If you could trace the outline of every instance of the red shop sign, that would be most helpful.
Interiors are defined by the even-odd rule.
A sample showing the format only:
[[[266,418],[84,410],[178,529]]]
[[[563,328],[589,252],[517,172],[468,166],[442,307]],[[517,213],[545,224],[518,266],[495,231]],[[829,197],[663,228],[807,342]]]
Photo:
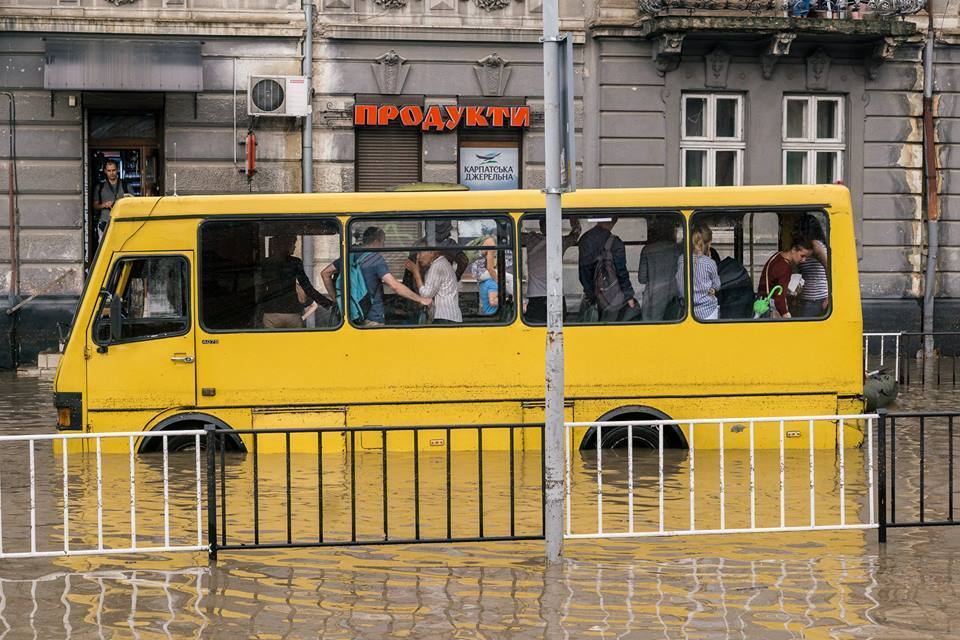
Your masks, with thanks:
[[[454,130],[460,127],[530,127],[530,106],[479,106],[433,105],[425,109],[418,105],[355,105],[354,110],[354,126],[384,126],[398,122],[405,127],[418,127],[425,131],[437,131]]]

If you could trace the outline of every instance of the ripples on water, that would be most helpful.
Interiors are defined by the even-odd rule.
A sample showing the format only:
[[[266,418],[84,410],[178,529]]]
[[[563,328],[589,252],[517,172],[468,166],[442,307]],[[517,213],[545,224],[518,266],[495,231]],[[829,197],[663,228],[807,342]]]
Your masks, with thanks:
[[[775,638],[828,637],[926,638],[960,635],[954,557],[960,549],[952,529],[892,530],[886,549],[879,549],[873,532],[769,534],[640,540],[568,541],[563,565],[545,570],[541,542],[371,547],[225,554],[211,567],[204,554],[172,554],[147,558],[115,557],[6,561],[0,564],[0,638],[93,637],[245,637],[260,633],[271,637],[552,638]],[[0,433],[48,433],[54,420],[48,382],[0,373]],[[26,487],[22,452],[0,451],[6,517]],[[957,407],[955,390],[911,387],[901,400],[902,409]],[[897,459],[903,517],[916,507],[917,487],[910,479],[912,459]],[[37,466],[53,507],[60,477],[53,456],[41,450]],[[680,501],[687,488],[682,455],[668,469],[667,500]],[[195,517],[186,501],[174,507],[175,535],[189,536]],[[107,517],[123,516],[125,486],[111,485],[104,500]],[[855,518],[865,490],[848,467],[848,518]],[[655,491],[648,486],[637,493],[638,521],[656,512]],[[612,483],[605,524],[612,527],[622,515],[624,500]],[[587,498],[593,471],[589,461],[576,461],[574,475]],[[24,543],[25,530],[4,519],[5,547]],[[229,482],[243,483],[249,472],[248,460],[231,462]],[[231,528],[241,535],[249,509],[240,504],[231,510]],[[88,517],[72,522],[72,536],[90,536]],[[942,492],[946,480],[931,469],[927,491]],[[536,490],[537,468],[517,485]],[[576,520],[589,529],[594,515],[588,508]],[[902,452],[916,434],[903,426]],[[728,487],[736,491],[736,462],[733,458]],[[315,534],[315,526],[297,518],[301,532]],[[140,462],[137,473],[149,478],[151,462]],[[641,456],[637,461],[637,476],[650,475]],[[54,517],[40,524],[55,532],[59,521]],[[830,456],[818,457],[818,467],[830,468]],[[484,462],[491,474],[499,473],[496,461]],[[330,490],[325,500],[343,500],[344,496]],[[943,447],[931,433],[931,452]],[[402,517],[390,515],[396,527],[406,526]],[[851,455],[847,463],[859,467],[863,460]],[[822,490],[828,494],[836,488],[824,480]],[[297,506],[309,511],[309,497]],[[501,514],[491,513],[491,527]]]

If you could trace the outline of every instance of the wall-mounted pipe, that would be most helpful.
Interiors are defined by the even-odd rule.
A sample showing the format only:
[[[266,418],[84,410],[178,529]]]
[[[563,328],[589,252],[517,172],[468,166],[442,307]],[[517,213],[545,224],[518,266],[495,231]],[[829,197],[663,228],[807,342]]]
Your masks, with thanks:
[[[927,334],[924,343],[924,350],[927,355],[933,355],[933,339],[937,269],[937,260],[939,239],[938,234],[938,196],[937,163],[933,101],[934,67],[934,21],[932,0],[927,0],[928,25],[923,60],[924,77],[922,117],[924,152],[925,203],[927,227],[927,256],[923,305],[923,331]]]
[[[312,102],[313,90],[313,76],[312,72],[313,50],[314,7],[313,0],[304,0],[303,5],[305,21],[305,32],[303,45],[301,73],[306,79],[307,91],[309,103],[308,114],[304,116],[301,135],[302,143],[302,165],[301,169],[302,183],[302,193],[313,193],[313,147],[312,143],[313,127]],[[302,244],[302,257],[304,267],[310,279],[314,279],[315,263],[314,236],[304,236]],[[315,321],[312,314],[307,319],[307,327],[313,327]]]
[[[11,92],[0,92],[4,96],[8,99],[9,106],[8,119],[9,154],[8,175],[8,231],[10,247],[10,254],[11,274],[8,295],[9,303],[11,308],[16,305],[19,299],[20,287],[19,260],[19,218],[18,213],[16,169],[16,121],[15,98]]]

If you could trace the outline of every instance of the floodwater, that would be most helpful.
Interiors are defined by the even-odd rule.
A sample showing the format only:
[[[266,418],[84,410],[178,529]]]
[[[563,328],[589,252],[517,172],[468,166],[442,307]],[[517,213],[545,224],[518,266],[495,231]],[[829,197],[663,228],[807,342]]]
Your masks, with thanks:
[[[887,546],[878,546],[874,530],[566,541],[563,563],[546,568],[541,541],[432,544],[222,552],[215,565],[201,552],[0,561],[0,638],[302,638],[821,638],[932,638],[960,636],[960,580],[954,574],[954,559],[960,551],[960,531],[947,527],[890,530]],[[317,503],[323,499],[327,539],[349,534],[350,500],[335,454],[324,465],[325,494],[299,489],[317,473],[313,456],[293,456],[293,539],[313,539],[319,534]],[[49,433],[54,420],[49,381],[0,373],[0,434]],[[5,447],[0,453],[4,550],[29,548],[29,530],[22,521],[28,478],[25,448]],[[36,447],[39,548],[61,535],[61,459],[46,447]],[[186,544],[197,539],[192,455],[171,456],[171,542]],[[68,470],[71,506],[70,535],[75,544],[96,542],[96,487],[89,485],[89,456],[72,456]],[[285,537],[284,456],[262,454],[258,469],[263,483],[258,533],[265,540]],[[382,536],[381,457],[366,451],[358,456],[357,529],[359,538]],[[230,490],[227,514],[229,542],[249,540],[254,531],[248,490],[252,472],[250,456],[233,456],[225,469]],[[104,454],[103,502],[106,543],[122,544],[119,524],[128,518],[127,457]],[[536,533],[539,525],[539,456],[519,455],[514,462],[517,533]],[[477,535],[476,471],[472,455],[454,454],[454,534]],[[511,465],[503,453],[484,457],[485,531],[488,536],[510,527],[503,483]],[[673,452],[664,460],[666,528],[684,528],[689,511],[688,456]],[[390,461],[390,534],[396,538],[412,534],[410,460],[400,455]],[[639,452],[635,459],[635,527],[647,530],[658,527],[657,459]],[[926,517],[942,518],[951,483],[934,457],[949,447],[940,428],[927,424]],[[575,531],[596,530],[595,460],[576,456],[572,466]],[[920,491],[915,481],[915,431],[900,424],[897,514],[905,520],[917,509]],[[162,541],[162,522],[146,515],[157,502],[157,458],[136,461],[141,543]],[[817,523],[835,520],[841,512],[833,451],[816,453]],[[743,455],[731,453],[727,459],[727,526],[747,525],[749,496]],[[757,452],[757,525],[777,523],[779,503],[770,455]],[[848,522],[865,518],[864,454],[847,450],[844,506]],[[421,457],[423,518],[443,523],[442,458]],[[605,460],[605,531],[626,527],[624,481],[614,473],[623,455]],[[717,483],[709,481],[710,455],[697,453],[698,528],[716,525]],[[901,409],[955,409],[959,403],[953,387],[905,389]],[[806,521],[807,493],[787,483],[786,524]]]

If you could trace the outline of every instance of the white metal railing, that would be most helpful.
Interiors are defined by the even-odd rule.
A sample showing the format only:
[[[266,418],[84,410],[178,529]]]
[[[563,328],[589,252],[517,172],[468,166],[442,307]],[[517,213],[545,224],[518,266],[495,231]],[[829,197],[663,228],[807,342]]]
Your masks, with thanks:
[[[646,537],[728,533],[769,532],[876,528],[873,435],[877,414],[790,416],[715,419],[577,422],[564,423],[567,429],[590,428],[596,429],[596,530],[577,534],[573,532],[573,497],[571,479],[571,438],[565,436],[566,538],[631,537]],[[667,528],[665,514],[664,428],[687,426],[689,514],[687,528]],[[608,531],[604,527],[604,478],[602,433],[605,428],[627,428],[626,483],[627,530]],[[653,530],[637,530],[635,524],[634,429],[656,429],[658,442],[657,528]],[[744,425],[748,432],[749,478],[749,527],[727,527],[725,436],[727,425]],[[806,423],[808,432],[807,442],[809,475],[809,522],[801,525],[787,525],[786,499],[785,428],[787,423]],[[777,428],[779,440],[779,524],[774,526],[757,526],[757,496],[755,430],[764,428]],[[844,443],[844,428],[847,421],[866,421],[868,522],[848,522],[846,515],[846,459]],[[697,528],[698,500],[697,496],[696,435],[698,429],[716,428],[718,443],[718,464],[713,477],[717,479],[719,523],[718,528]],[[831,478],[838,490],[839,522],[817,522],[817,501],[815,467],[815,429],[819,427],[836,429],[838,477]],[[679,471],[669,479],[675,484],[683,481],[683,473]]]
[[[4,518],[0,507],[0,559],[17,558],[107,554],[205,550],[203,526],[201,439],[205,432],[201,430],[170,432],[131,432],[107,433],[51,434],[0,436],[0,447],[15,446],[15,443],[27,443],[29,494],[29,551],[12,551],[4,547],[4,526],[20,525]],[[171,544],[169,438],[194,437],[194,476],[196,508],[196,544]],[[138,541],[138,516],[137,499],[136,444],[139,438],[162,438],[162,544],[141,545]],[[93,443],[96,472],[96,545],[76,545],[71,535],[71,486],[69,468],[71,443]],[[38,515],[36,446],[38,442],[48,442],[59,445],[61,458],[62,492],[61,546],[56,549],[42,548],[38,539]],[[129,541],[129,545],[105,546],[104,517],[104,470],[102,449],[104,440],[109,440],[126,446],[128,455],[129,499],[129,531],[122,533],[107,531],[109,537],[121,536]],[[0,497],[5,489],[0,481]],[[11,498],[7,498],[7,507],[11,504]]]
[[[895,354],[895,358],[894,369],[897,382],[900,382],[900,341],[902,334],[901,332],[895,332],[879,333],[874,332],[872,333],[863,333],[864,343],[864,372],[870,372],[871,345],[875,345],[879,346],[879,366],[882,368],[885,363],[885,348],[886,340],[890,339],[894,342]]]

